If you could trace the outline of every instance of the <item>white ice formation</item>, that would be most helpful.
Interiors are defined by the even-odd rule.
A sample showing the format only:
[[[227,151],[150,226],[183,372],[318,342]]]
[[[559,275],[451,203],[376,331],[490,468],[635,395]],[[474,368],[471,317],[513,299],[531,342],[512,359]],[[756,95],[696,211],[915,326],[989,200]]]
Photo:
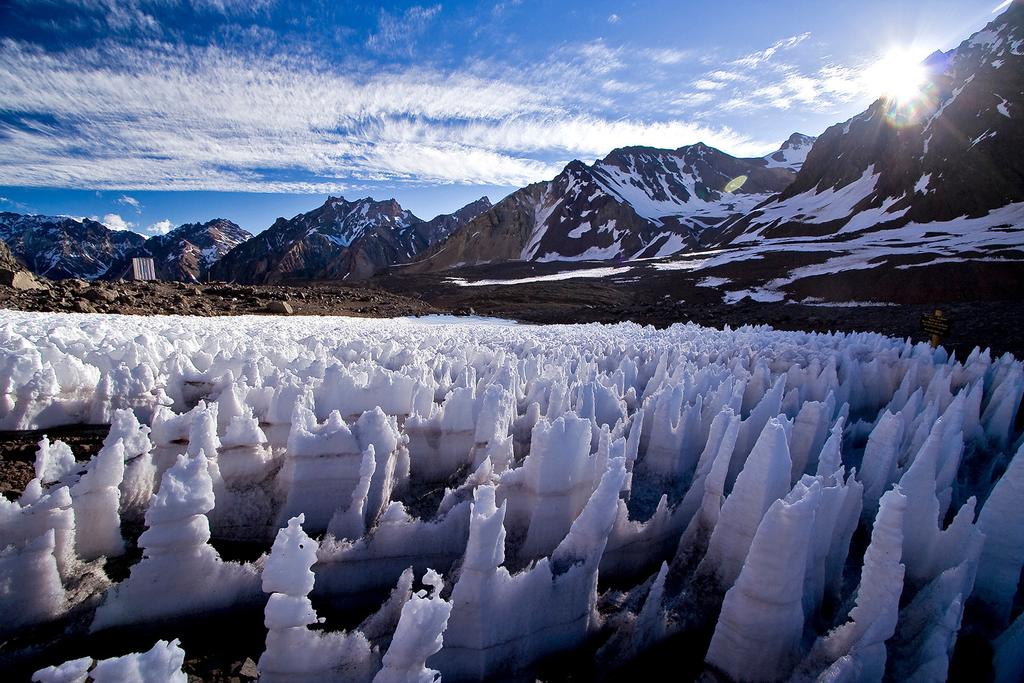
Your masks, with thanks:
[[[181,669],[186,655],[176,638],[172,641],[158,641],[150,650],[96,661],[89,657],[72,660],[60,665],[47,667],[34,673],[32,681],[38,683],[84,683],[88,680],[98,683],[187,683],[188,677]]]
[[[646,658],[660,644],[682,642],[685,669],[736,681],[941,680],[957,659],[980,652],[1000,681],[1017,680],[1023,667],[1019,583],[1024,560],[1024,442],[1017,417],[1024,388],[1024,364],[977,349],[962,359],[930,347],[870,334],[811,334],[746,327],[719,331],[681,324],[661,331],[632,324],[544,327],[458,319],[390,320],[72,316],[0,312],[0,430],[109,422],[111,430],[100,452],[85,464],[61,441],[41,441],[33,479],[16,501],[0,500],[0,631],[46,627],[74,638],[84,630],[143,625],[165,642],[153,651],[94,665],[88,658],[38,672],[37,680],[143,676],[149,670],[180,674],[179,648],[171,642],[213,614],[246,620],[263,607],[267,632],[260,674],[272,680],[444,681],[544,677],[553,662],[614,668]],[[51,650],[15,646],[4,661],[31,673]]]
[[[252,566],[222,561],[215,549],[209,545],[210,532],[207,514],[215,505],[209,462],[201,448],[196,456],[181,455],[174,466],[165,472],[145,518],[147,528],[137,540],[144,551],[142,560],[132,567],[129,577],[109,590],[97,610],[91,629],[96,630],[112,626],[179,615],[212,612],[254,600],[258,589],[258,574]]]

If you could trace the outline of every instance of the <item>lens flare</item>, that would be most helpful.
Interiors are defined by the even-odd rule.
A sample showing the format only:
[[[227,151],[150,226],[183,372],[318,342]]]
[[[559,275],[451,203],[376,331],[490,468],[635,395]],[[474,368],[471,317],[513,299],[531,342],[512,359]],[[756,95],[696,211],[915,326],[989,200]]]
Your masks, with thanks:
[[[734,178],[727,183],[723,191],[730,194],[740,189],[749,177],[745,175],[741,175]]]

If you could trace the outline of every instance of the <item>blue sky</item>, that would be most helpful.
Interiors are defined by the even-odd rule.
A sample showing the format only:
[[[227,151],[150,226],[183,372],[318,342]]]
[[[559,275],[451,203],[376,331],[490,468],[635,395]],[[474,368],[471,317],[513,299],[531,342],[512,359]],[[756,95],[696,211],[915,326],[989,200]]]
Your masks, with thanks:
[[[814,135],[864,109],[876,96],[862,74],[892,48],[910,48],[924,56],[936,49],[949,49],[991,20],[999,0],[707,1],[504,0],[500,2],[370,3],[323,0],[7,0],[0,4],[0,210],[96,216],[111,226],[153,234],[187,221],[226,217],[255,232],[321,203],[326,195],[394,197],[423,219],[452,210],[485,194],[496,201],[516,187],[554,176],[569,159],[594,160],[617,146],[636,144],[673,148],[701,140],[740,157],[769,154],[794,130]]]

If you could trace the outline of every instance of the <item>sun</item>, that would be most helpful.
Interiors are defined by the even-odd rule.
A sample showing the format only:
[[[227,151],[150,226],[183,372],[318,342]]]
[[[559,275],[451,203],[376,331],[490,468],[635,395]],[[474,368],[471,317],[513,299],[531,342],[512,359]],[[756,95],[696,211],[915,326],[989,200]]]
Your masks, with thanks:
[[[925,84],[927,73],[919,55],[905,48],[897,48],[889,51],[864,72],[865,87],[870,93],[898,103],[909,102],[920,95]]]

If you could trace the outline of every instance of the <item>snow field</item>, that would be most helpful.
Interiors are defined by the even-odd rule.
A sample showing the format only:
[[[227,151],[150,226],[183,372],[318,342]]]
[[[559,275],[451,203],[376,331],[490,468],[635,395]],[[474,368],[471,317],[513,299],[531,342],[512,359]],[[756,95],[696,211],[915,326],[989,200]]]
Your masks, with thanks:
[[[84,615],[89,630],[196,618],[205,613],[265,604],[266,648],[258,664],[263,680],[428,681],[467,681],[523,675],[545,657],[597,643],[597,665],[610,670],[672,637],[705,638],[705,667],[730,680],[942,680],[960,633],[990,640],[1000,681],[1022,673],[1021,620],[1014,607],[1024,555],[1024,456],[1015,420],[1024,388],[1024,364],[977,350],[966,358],[873,334],[807,334],[748,328],[719,331],[685,324],[662,330],[634,325],[524,326],[474,321],[81,316],[3,312],[0,321],[0,429],[27,429],[103,421],[112,425],[102,450],[83,467],[61,441],[40,442],[35,477],[17,502],[0,501],[0,631]],[[117,680],[180,681],[181,648],[161,640],[150,652],[99,662],[77,660],[37,672],[39,681],[82,680],[116,670]],[[125,580],[112,584],[101,563],[136,542],[144,552]],[[319,616],[312,602],[370,614],[358,627],[342,632]],[[269,552],[254,562],[223,561],[214,546],[219,540],[252,543]],[[135,541],[125,535],[123,523],[142,521],[146,529]]]

